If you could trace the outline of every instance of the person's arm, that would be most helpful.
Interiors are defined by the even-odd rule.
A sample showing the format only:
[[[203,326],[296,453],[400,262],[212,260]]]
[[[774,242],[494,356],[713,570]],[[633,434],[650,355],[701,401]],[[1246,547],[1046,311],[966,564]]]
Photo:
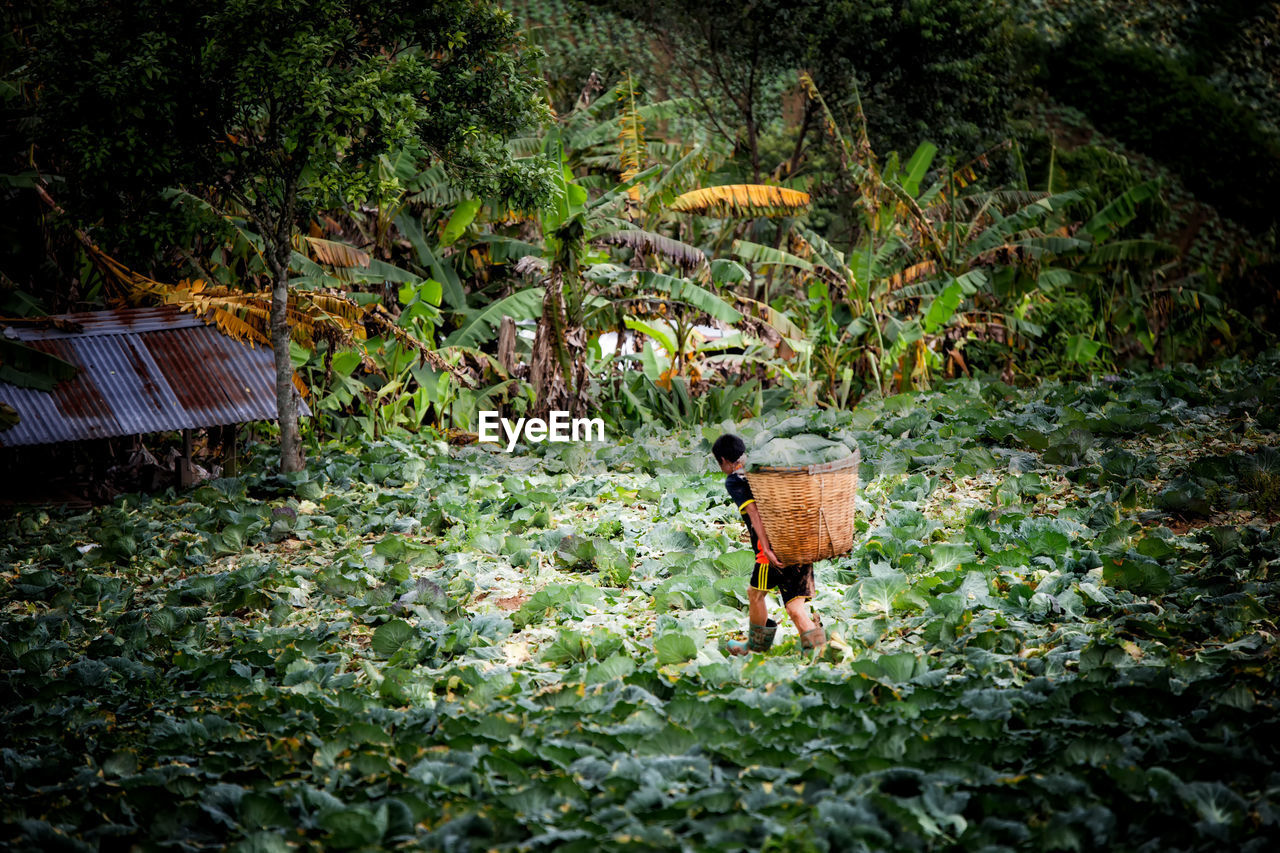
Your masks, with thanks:
[[[752,502],[745,509],[749,522],[756,534],[760,551],[770,561],[770,565],[776,568],[781,568],[781,564],[772,549],[756,505]]]

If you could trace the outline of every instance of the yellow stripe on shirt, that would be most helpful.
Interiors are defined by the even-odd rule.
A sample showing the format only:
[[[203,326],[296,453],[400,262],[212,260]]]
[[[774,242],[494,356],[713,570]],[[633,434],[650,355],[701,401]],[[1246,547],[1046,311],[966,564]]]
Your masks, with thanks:
[[[755,502],[754,498],[749,500],[745,502],[738,506],[739,512],[743,512],[748,505]]]

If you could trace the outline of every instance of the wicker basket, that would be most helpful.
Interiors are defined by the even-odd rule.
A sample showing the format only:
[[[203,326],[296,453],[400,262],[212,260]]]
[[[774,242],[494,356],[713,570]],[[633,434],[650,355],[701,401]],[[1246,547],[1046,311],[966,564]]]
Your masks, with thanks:
[[[855,448],[851,456],[827,464],[790,468],[761,468],[746,474],[772,549],[783,565],[807,564],[851,551],[860,452]]]

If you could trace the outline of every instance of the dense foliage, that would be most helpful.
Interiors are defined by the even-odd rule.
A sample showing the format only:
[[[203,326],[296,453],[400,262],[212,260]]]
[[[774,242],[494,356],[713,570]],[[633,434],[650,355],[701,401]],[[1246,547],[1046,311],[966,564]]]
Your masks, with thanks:
[[[526,130],[546,113],[515,21],[492,5],[466,2],[434,3],[428,8],[395,0],[328,0],[321,4],[238,0],[195,6],[158,0],[126,4],[99,0],[62,0],[49,6],[33,32],[31,75],[39,84],[36,136],[44,161],[71,179],[58,196],[82,220],[145,225],[165,204],[163,190],[177,188],[205,195],[217,206],[238,204],[268,230],[295,200],[303,224],[319,210],[384,198],[396,181],[375,169],[378,156],[407,148],[428,164],[441,160],[457,178],[482,192],[505,193],[523,203],[539,199],[547,179],[533,161],[512,159],[500,144],[506,136]]]
[[[1234,4],[1220,17],[1193,4],[866,2],[787,5],[517,3],[515,17],[485,4],[332,3],[328,6],[233,3],[190,9],[180,4],[69,0],[11,16],[8,102],[38,120],[5,127],[15,174],[0,182],[23,223],[6,228],[0,306],[18,316],[160,299],[200,311],[232,335],[277,343],[278,397],[291,401],[283,319],[293,325],[293,361],[319,396],[318,434],[412,435],[428,428],[470,430],[482,404],[508,412],[605,404],[619,424],[676,423],[762,411],[777,400],[845,407],[866,393],[925,387],[942,376],[991,374],[1015,382],[1261,350],[1275,338],[1275,234],[1265,202],[1277,159],[1264,50],[1270,4]],[[800,199],[783,206],[727,203],[729,186],[751,183]],[[501,326],[534,322],[532,341]],[[547,88],[544,99],[530,75],[536,63]],[[1132,99],[1133,87],[1164,94]]]
[[[921,141],[940,145],[937,168],[965,163],[994,141],[1013,143],[990,154],[982,184],[1024,190],[1090,189],[1104,199],[1116,190],[1159,177],[1166,206],[1162,222],[1149,221],[1134,230],[1178,246],[1178,256],[1138,264],[1143,284],[1112,280],[1100,290],[1147,302],[1147,326],[1159,326],[1185,309],[1153,307],[1151,293],[1180,293],[1186,283],[1275,332],[1275,232],[1267,204],[1277,161],[1275,52],[1265,49],[1280,23],[1275,3],[1146,3],[1118,0],[1068,4],[1051,0],[978,4],[857,2],[732,12],[711,4],[666,4],[650,17],[664,28],[659,37],[646,33],[625,16],[630,4],[592,5],[561,0],[518,5],[550,53],[543,72],[568,106],[593,68],[610,80],[630,66],[653,92],[689,94],[709,108],[711,129],[735,145],[737,167],[747,174],[762,172],[816,190],[809,225],[842,247],[857,237],[848,215],[857,198],[840,186],[830,147],[815,113],[798,98],[795,72],[808,69],[839,116],[862,110],[873,151],[907,154]],[[1173,332],[1163,358],[1200,357],[1211,348],[1266,345],[1256,326],[1236,315],[1212,332]],[[1086,288],[1065,296],[1061,319],[1076,326],[1082,305],[1106,298]],[[1121,364],[1146,351],[1141,331],[1114,342]],[[666,46],[655,61],[650,50],[655,41]],[[772,27],[787,38],[760,37]]]
[[[1221,209],[1223,213],[1263,233],[1278,223],[1272,200],[1280,189],[1280,134],[1255,111],[1151,47],[1109,45],[1083,20],[1048,58],[1044,83],[1061,101],[1086,110],[1098,126],[1140,150],[1154,155],[1183,177],[1199,197]]]
[[[706,450],[723,425],[673,433],[650,427],[594,445],[539,445],[510,456],[493,449],[351,441],[329,446],[307,474],[277,476],[267,447],[248,474],[153,498],[132,496],[85,514],[28,510],[5,518],[3,607],[0,801],[10,850],[87,849],[128,845],[264,850],[426,846],[436,849],[930,850],[963,848],[1270,849],[1277,839],[1277,669],[1280,358],[1225,364],[1018,389],[964,380],[864,404],[851,412],[794,411],[808,426],[856,442],[863,455],[857,543],[853,554],[819,565],[817,605],[834,638],[820,660],[798,658],[792,634],[765,657],[726,658],[719,640],[744,628],[745,573],[753,560]],[[735,425],[750,437],[771,421]]]
[[[687,97],[699,104],[712,130],[737,147],[745,167],[754,178],[779,166],[770,158],[791,159],[793,171],[806,133],[820,134],[816,116],[786,96],[796,88],[796,73],[806,70],[843,105],[859,87],[876,148],[906,150],[925,136],[958,156],[971,156],[1004,137],[1004,120],[1018,86],[1013,84],[1018,71],[1011,52],[1011,32],[999,3],[991,2],[904,3],[892,0],[839,3],[627,2],[594,4],[571,0],[523,0],[515,3],[549,53],[544,69],[560,104],[571,105],[588,74],[595,70],[612,78],[629,68],[662,95]],[[800,124],[799,139],[789,138],[795,128],[782,125]]]

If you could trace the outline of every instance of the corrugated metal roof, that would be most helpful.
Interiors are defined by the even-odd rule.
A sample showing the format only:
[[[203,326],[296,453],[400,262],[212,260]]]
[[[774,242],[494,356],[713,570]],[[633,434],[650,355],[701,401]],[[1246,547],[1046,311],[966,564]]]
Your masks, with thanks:
[[[103,335],[114,335],[186,328],[204,327],[204,323],[195,314],[180,312],[175,305],[76,313],[45,317],[6,321],[6,335],[24,341],[47,340]]]
[[[253,346],[229,338],[191,314],[180,313],[174,305],[155,308],[129,309],[62,315],[5,327],[4,335],[77,365],[78,374],[48,393],[0,382],[0,399],[18,411],[20,423],[0,433],[0,446],[34,445],[275,419],[274,360],[271,348]],[[311,414],[304,401],[299,401],[300,415]]]

